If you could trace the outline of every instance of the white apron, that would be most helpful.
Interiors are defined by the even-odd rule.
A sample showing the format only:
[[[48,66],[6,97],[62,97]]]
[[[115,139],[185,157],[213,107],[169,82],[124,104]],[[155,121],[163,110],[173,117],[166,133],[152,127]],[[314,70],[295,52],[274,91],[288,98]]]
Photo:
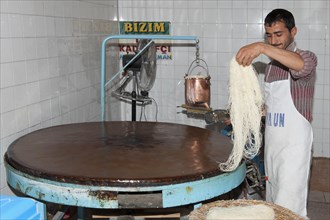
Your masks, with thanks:
[[[288,79],[265,84],[265,97],[267,112],[266,118],[265,141],[265,170],[268,180],[266,183],[266,201],[274,203],[289,209],[303,217],[306,217],[307,213],[306,207],[307,203],[308,186],[313,136],[311,124],[299,113],[294,105],[291,95],[290,84],[290,73]]]

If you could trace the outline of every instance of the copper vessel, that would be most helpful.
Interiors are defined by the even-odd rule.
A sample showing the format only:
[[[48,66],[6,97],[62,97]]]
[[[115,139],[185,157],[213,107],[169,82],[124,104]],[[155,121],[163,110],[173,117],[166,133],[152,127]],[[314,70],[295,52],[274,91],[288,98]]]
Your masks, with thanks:
[[[185,105],[189,107],[195,107],[210,108],[210,78],[211,78],[208,71],[208,67],[205,61],[201,59],[195,59],[191,64],[184,78],[185,80]],[[203,64],[202,66],[200,61],[202,61],[204,65]],[[193,72],[195,72],[194,74],[193,76]],[[202,72],[204,72],[203,76]]]

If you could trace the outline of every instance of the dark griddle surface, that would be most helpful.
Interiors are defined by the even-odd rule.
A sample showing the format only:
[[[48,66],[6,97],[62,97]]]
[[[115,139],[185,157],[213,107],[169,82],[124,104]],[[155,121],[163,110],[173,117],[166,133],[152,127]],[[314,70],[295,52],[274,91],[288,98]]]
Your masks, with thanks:
[[[149,186],[169,184],[191,181],[221,174],[217,163],[227,160],[232,148],[232,144],[229,138],[216,132],[191,126],[167,123],[151,122],[119,122],[94,122],[63,125],[42,129],[23,136],[10,145],[5,156],[6,162],[18,170],[33,176],[63,182],[89,185],[122,186]]]

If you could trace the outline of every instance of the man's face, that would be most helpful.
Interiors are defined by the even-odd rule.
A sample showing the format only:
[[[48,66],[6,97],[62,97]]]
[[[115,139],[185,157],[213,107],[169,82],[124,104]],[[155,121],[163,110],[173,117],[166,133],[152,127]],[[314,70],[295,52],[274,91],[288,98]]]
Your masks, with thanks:
[[[292,28],[290,33],[287,27],[286,27],[284,22],[277,22],[269,26],[265,25],[265,27],[267,43],[278,48],[282,49],[286,49],[290,43],[291,44],[294,40],[294,37],[296,33],[296,27]]]

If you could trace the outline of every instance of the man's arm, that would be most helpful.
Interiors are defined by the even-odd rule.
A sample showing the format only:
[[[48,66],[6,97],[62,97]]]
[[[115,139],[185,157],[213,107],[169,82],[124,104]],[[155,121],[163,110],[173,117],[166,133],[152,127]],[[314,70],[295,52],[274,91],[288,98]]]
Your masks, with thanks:
[[[261,42],[256,42],[258,43],[253,43],[245,46],[240,49],[236,55],[236,59],[239,64],[245,66],[251,65],[254,59],[258,57],[259,55],[263,54],[279,62],[290,69],[297,71],[303,70],[304,66],[304,61],[299,54],[296,53],[288,50],[277,48],[268,44]]]

